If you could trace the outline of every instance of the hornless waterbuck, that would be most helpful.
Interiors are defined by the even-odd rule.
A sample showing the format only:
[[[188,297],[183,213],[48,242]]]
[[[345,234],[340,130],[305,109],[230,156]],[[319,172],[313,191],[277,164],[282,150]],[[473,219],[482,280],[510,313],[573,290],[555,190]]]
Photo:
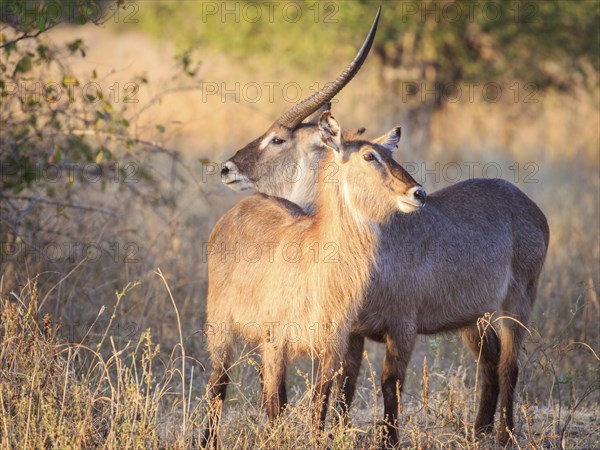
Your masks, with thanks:
[[[345,412],[352,401],[361,360],[365,337],[386,344],[382,381],[387,440],[391,445],[398,441],[396,426],[401,391],[407,366],[417,335],[458,330],[464,341],[478,359],[482,377],[480,403],[475,424],[477,432],[492,432],[499,396],[500,404],[499,443],[506,444],[514,427],[513,416],[514,393],[518,377],[518,357],[525,331],[534,302],[539,278],[549,243],[549,228],[544,214],[528,197],[512,184],[498,179],[474,179],[458,183],[429,195],[424,208],[413,214],[396,214],[380,231],[385,244],[379,248],[375,273],[368,288],[367,297],[354,324],[344,360],[343,394],[339,405]],[[357,57],[333,83],[297,105],[277,120],[263,135],[240,150],[223,164],[222,182],[235,190],[254,188],[263,193],[280,196],[296,203],[310,214],[315,206],[316,173],[313,169],[325,155],[317,140],[318,128],[313,116],[321,109],[328,109],[330,101],[358,71],[367,54],[373,40],[377,19]],[[477,327],[478,322],[487,312],[503,318],[482,330]],[[297,164],[299,177],[291,178],[285,169]]]
[[[323,147],[324,156],[320,166],[323,175],[315,187],[317,192],[314,216],[308,216],[296,205],[284,199],[258,194],[242,200],[217,222],[210,237],[208,248],[207,344],[213,368],[209,383],[213,402],[213,414],[205,435],[207,441],[214,441],[221,403],[225,396],[234,339],[259,346],[262,356],[263,397],[268,417],[274,419],[286,402],[285,375],[287,361],[300,354],[318,357],[321,363],[314,400],[314,424],[323,426],[332,376],[339,367],[349,339],[350,326],[355,320],[378,255],[379,230],[394,213],[404,214],[418,210],[423,204],[424,191],[390,155],[401,135],[397,128],[374,142],[342,137],[341,128],[328,111],[319,118],[317,145]]]

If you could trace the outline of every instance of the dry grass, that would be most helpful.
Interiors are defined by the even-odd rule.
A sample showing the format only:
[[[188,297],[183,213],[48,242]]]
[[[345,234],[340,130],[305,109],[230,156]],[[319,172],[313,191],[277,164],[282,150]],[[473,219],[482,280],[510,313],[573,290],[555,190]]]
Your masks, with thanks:
[[[170,354],[163,353],[153,340],[149,330],[142,332],[137,339],[118,347],[111,333],[113,321],[118,320],[119,305],[139,287],[132,283],[117,293],[113,312],[99,342],[90,344],[87,335],[77,345],[60,339],[60,329],[47,314],[42,317],[38,304],[44,292],[38,292],[37,281],[31,280],[18,296],[2,299],[0,354],[0,435],[3,448],[189,448],[196,445],[205,423],[207,403],[203,386],[194,386],[194,360],[185,358],[184,346],[176,346]],[[377,370],[367,350],[364,355],[364,385],[358,390],[353,425],[342,429],[330,421],[328,433],[321,435],[311,432],[310,377],[302,368],[297,370],[293,393],[294,403],[275,424],[269,426],[261,413],[256,375],[257,367],[253,353],[243,353],[234,365],[234,382],[230,389],[220,436],[224,448],[304,449],[327,448],[378,448],[381,444],[380,410],[381,394],[377,381]],[[492,439],[475,439],[472,427],[476,404],[475,383],[469,382],[471,369],[458,365],[443,370],[423,357],[421,370],[410,377],[416,391],[404,394],[403,417],[399,426],[402,448],[436,448],[481,449],[495,447]],[[517,415],[518,428],[515,433],[519,448],[596,448],[599,436],[598,413],[594,400],[600,388],[597,383],[578,393],[573,382],[570,387],[570,400],[530,397],[526,384],[519,389],[522,397]],[[544,372],[557,371],[557,357],[552,350],[539,345],[535,350],[545,354]],[[160,270],[157,275],[170,296],[169,287]],[[102,309],[97,317],[112,313]],[[178,315],[177,305],[173,302],[173,311]]]
[[[171,167],[171,161],[157,157],[153,163],[166,196],[178,199],[176,204],[143,205],[135,195],[109,184],[103,192],[87,188],[73,194],[79,202],[93,200],[114,210],[114,216],[70,210],[68,218],[51,207],[40,211],[47,228],[34,238],[54,242],[98,242],[108,249],[135,243],[136,261],[104,256],[98,260],[74,257],[54,261],[21,254],[2,266],[0,344],[0,440],[2,448],[185,448],[193,445],[205,418],[206,358],[201,331],[204,318],[206,269],[201,247],[217,218],[241,197],[222,187],[217,177],[203,178],[199,157],[217,162],[256,136],[288,105],[281,97],[252,104],[203,100],[201,91],[172,94],[150,108],[140,119],[139,134],[150,133],[156,123],[169,123],[162,143],[179,149],[183,157]],[[411,136],[419,130],[402,109],[401,99],[373,87],[379,82],[374,60],[340,97],[336,117],[350,128],[366,126],[370,135],[378,135],[398,122],[403,125],[403,143],[398,161],[435,163],[496,162],[503,168],[503,178],[514,181],[546,211],[551,229],[551,244],[524,353],[518,391],[517,437],[520,448],[592,449],[600,447],[599,285],[600,281],[600,166],[597,92],[540,96],[538,104],[461,102],[441,111],[432,117],[430,143],[424,148]],[[277,425],[268,428],[259,405],[257,366],[245,353],[235,366],[221,435],[227,448],[324,449],[376,448],[383,407],[379,385],[383,347],[368,343],[350,427],[343,432],[331,429],[331,436],[316,436],[308,426],[310,363],[301,362],[289,372],[292,405]],[[493,441],[473,441],[472,430],[476,409],[476,363],[452,334],[419,339],[408,372],[400,431],[403,448],[493,449]],[[112,35],[102,30],[85,29],[86,40],[97,43],[88,49],[89,67],[76,67],[82,72],[111,60],[104,73],[107,86],[145,72],[151,83],[140,94],[141,104],[169,85],[172,50],[142,36]],[[308,89],[315,74],[296,75],[276,67],[249,74],[241,63],[206,52],[200,78],[225,82],[295,80]],[[532,183],[514,179],[509,167],[518,162],[522,170],[531,161],[539,168]],[[448,184],[418,172],[429,191]],[[56,30],[56,40],[72,34],[72,30]],[[164,279],[154,272],[160,266]]]

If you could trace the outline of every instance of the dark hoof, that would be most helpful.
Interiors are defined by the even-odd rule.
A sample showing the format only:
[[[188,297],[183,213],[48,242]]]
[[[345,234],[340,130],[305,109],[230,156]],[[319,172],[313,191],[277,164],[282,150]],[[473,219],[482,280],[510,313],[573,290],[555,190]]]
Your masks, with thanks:
[[[209,432],[204,432],[202,438],[200,442],[200,446],[199,448],[204,449],[206,450],[211,449],[218,450],[219,448],[218,441],[217,437],[213,434]],[[198,447],[192,447],[194,448],[198,448]]]
[[[488,437],[488,436],[493,434],[494,430],[493,424],[488,424],[484,425],[476,425],[475,430],[475,436],[478,437]]]
[[[512,448],[515,443],[514,434],[510,433],[505,429],[499,429],[497,432],[497,440],[500,447],[504,449]]]
[[[398,448],[399,441],[398,438],[397,429],[391,428],[384,426],[383,431],[381,449],[385,450]]]

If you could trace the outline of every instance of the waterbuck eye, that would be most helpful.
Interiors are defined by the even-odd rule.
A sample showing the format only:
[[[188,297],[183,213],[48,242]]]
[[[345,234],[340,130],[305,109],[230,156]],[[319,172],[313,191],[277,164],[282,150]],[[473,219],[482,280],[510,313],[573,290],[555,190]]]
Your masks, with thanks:
[[[272,144],[279,145],[283,144],[285,141],[281,139],[274,137],[271,141]]]
[[[365,153],[363,156],[364,160],[369,162],[374,160],[375,158],[373,154],[371,153]]]

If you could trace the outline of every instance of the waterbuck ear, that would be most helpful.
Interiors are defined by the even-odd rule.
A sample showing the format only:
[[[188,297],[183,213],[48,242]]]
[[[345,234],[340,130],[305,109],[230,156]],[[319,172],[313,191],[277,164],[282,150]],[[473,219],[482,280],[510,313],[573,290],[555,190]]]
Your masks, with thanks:
[[[395,127],[390,131],[386,134],[378,138],[373,141],[374,143],[382,146],[388,150],[388,151],[393,152],[398,148],[398,144],[400,140],[401,134],[401,127]]]
[[[304,120],[304,123],[312,123],[317,124],[318,120],[323,113],[327,111],[331,111],[331,102],[327,102],[321,107],[316,111],[309,116]]]
[[[342,143],[341,128],[337,121],[332,116],[330,111],[326,111],[320,116],[318,124],[319,126],[319,130],[322,142],[328,147],[337,152],[340,152],[342,148]]]

